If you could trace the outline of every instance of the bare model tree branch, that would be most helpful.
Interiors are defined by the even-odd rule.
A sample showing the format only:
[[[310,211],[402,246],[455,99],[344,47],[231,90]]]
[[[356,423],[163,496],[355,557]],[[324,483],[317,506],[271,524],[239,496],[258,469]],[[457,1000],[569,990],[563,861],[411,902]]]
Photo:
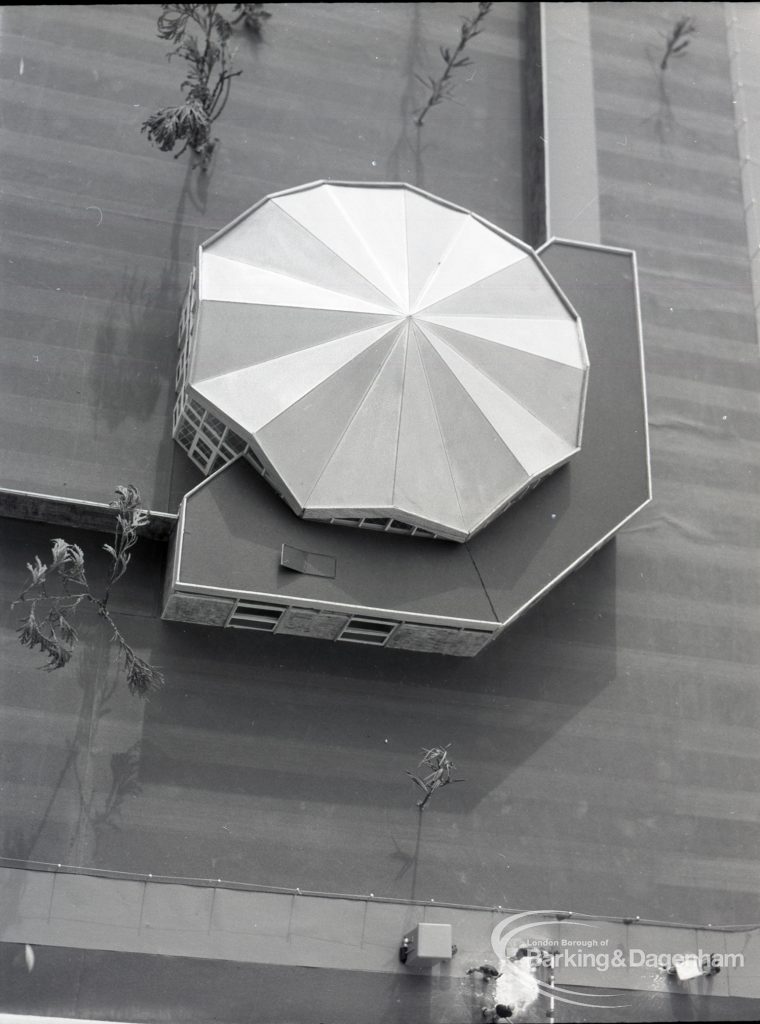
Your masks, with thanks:
[[[492,6],[492,2],[479,2],[477,15],[463,21],[460,32],[460,40],[453,51],[446,47],[441,47],[440,52],[445,64],[444,72],[436,79],[431,76],[424,77],[420,75],[415,76],[420,83],[430,90],[430,94],[424,106],[416,112],[415,124],[421,128],[425,118],[430,109],[444,101],[452,98],[456,83],[453,79],[454,70],[472,65],[471,58],[461,56],[468,42],[482,31],[482,23]]]

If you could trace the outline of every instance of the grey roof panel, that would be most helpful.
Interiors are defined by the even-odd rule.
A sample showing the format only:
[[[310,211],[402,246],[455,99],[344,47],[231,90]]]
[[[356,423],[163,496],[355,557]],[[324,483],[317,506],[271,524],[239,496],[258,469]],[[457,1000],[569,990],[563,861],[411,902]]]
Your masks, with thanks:
[[[268,305],[255,305],[232,302],[211,302],[200,304],[198,329],[202,336],[214,337],[214,345],[201,344],[195,347],[192,375],[195,382],[230,373],[348,335],[353,332],[387,324],[396,318],[378,314],[364,314],[335,310],[310,310],[308,318],[296,307]]]

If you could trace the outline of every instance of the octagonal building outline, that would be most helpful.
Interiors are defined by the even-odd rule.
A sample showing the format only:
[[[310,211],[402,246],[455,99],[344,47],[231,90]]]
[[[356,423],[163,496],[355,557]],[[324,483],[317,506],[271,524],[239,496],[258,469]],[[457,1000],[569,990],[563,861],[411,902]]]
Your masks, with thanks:
[[[229,443],[235,437],[224,424],[216,462],[210,475],[183,498],[169,556],[162,615],[168,619],[401,649],[464,656],[477,654],[610,540],[652,499],[643,347],[635,252],[606,246],[553,238],[540,248],[540,258],[581,316],[592,369],[587,392],[582,450],[484,528],[462,543],[432,543],[420,536],[400,537],[386,524],[385,533],[330,527],[294,515],[259,475],[250,472],[251,453]]]
[[[345,525],[465,542],[580,449],[589,364],[580,319],[532,249],[476,215],[407,185],[317,182],[265,198],[201,246],[182,316],[174,436],[204,473],[213,472],[241,453],[270,483],[297,516]]]

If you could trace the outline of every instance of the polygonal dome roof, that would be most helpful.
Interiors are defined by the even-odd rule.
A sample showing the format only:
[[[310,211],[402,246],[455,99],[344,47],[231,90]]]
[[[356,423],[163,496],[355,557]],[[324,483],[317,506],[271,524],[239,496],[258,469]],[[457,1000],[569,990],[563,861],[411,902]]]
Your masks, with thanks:
[[[351,519],[386,516],[464,541],[539,478],[566,461],[580,446],[588,363],[580,321],[532,249],[469,212],[409,186],[319,182],[266,198],[202,246],[199,255],[198,317],[188,382],[195,397],[225,420],[270,465],[305,518]]]

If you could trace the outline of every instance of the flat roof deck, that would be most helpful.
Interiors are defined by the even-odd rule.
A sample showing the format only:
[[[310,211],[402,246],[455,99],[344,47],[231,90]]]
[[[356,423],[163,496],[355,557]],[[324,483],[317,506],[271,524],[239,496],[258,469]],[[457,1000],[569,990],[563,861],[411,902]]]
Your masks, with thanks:
[[[240,459],[190,496],[185,517],[180,580],[230,591],[254,591],[284,599],[303,599],[449,617],[460,617],[464,608],[469,619],[494,624],[498,623],[466,545],[413,538],[306,521],[296,517],[248,463]],[[293,572],[280,566],[280,551],[283,543],[336,558],[336,577],[332,579]]]

